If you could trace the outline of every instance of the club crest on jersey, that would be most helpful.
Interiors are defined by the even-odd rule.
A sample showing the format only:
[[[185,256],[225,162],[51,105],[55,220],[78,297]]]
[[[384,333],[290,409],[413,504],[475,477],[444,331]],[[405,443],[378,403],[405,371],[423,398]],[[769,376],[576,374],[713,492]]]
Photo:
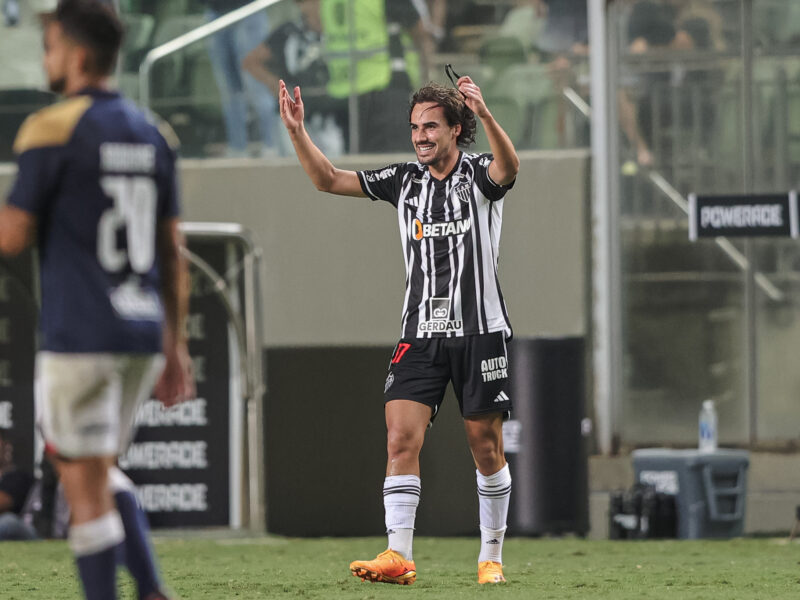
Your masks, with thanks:
[[[440,238],[466,234],[471,228],[471,219],[467,218],[449,222],[427,223],[423,223],[418,219],[414,219],[414,230],[413,235],[414,239],[418,241],[428,238]]]
[[[469,204],[471,197],[471,183],[461,183],[453,187],[453,193],[460,201],[464,203]]]

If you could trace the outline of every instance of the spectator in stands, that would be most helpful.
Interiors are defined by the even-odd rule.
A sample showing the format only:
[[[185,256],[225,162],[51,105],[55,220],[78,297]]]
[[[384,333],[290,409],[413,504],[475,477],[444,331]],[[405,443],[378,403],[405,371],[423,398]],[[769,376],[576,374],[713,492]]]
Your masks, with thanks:
[[[300,9],[301,19],[297,21],[288,21],[272,32],[266,40],[254,48],[241,63],[244,69],[268,88],[277,100],[279,93],[279,81],[282,79],[302,88],[305,99],[307,127],[309,134],[326,155],[339,157],[344,151],[344,139],[341,125],[336,121],[336,114],[342,115],[342,102],[327,98],[326,87],[329,79],[328,70],[322,55],[320,0],[294,0]],[[294,154],[293,147],[283,127],[276,134],[280,155]]]
[[[428,61],[433,52],[433,40],[426,27],[416,3],[412,0],[322,0],[320,5],[325,54],[329,72],[328,93],[333,99],[346,100],[355,95],[357,108],[342,115],[339,122],[347,123],[346,130],[349,134],[351,116],[357,118],[358,140],[349,139],[349,150],[363,152],[407,151],[408,124],[403,111],[398,108],[407,106],[412,88],[428,78]]]
[[[538,41],[538,46],[540,50],[550,56],[577,55],[586,55],[588,51],[588,23],[587,4],[585,0],[533,0],[538,14],[545,22]]]
[[[66,539],[69,527],[70,510],[64,494],[63,485],[60,483],[56,469],[45,452],[40,463],[41,475],[35,480],[24,506],[21,515],[24,521],[32,524],[39,538],[44,539]]]
[[[505,15],[496,36],[518,38],[527,54],[539,52],[538,44],[545,20],[544,13],[541,8],[540,0],[517,0],[515,6]]]
[[[3,13],[6,27],[12,27],[17,25],[20,18],[20,9],[18,0],[4,0],[3,5]]]
[[[627,31],[630,51],[635,54],[641,54],[652,48],[679,50],[689,50],[698,49],[716,51],[724,51],[726,46],[724,39],[722,17],[707,0],[663,0],[659,2],[644,0],[633,5],[629,18]]]
[[[447,52],[468,53],[476,50],[473,41],[479,41],[483,31],[494,28],[497,22],[502,18],[507,7],[504,3],[490,3],[483,0],[458,0],[446,3],[444,17],[437,16],[434,18],[443,18],[444,39],[438,42],[440,51]]]
[[[629,41],[629,50],[631,54],[643,54],[652,50],[687,50],[692,49],[692,41],[687,32],[678,28],[674,7],[668,4],[651,0],[644,0],[633,5],[628,21],[627,34]]]
[[[539,13],[545,20],[538,42],[538,48],[542,55],[542,59],[549,62],[548,66],[556,94],[559,100],[556,127],[560,146],[567,146],[567,113],[569,109],[563,95],[564,89],[574,84],[576,61],[585,60],[588,55],[588,16],[587,3],[583,0],[535,0]]]
[[[15,540],[31,540],[37,538],[36,530],[20,516],[29,493],[34,483],[34,478],[31,473],[15,466],[13,455],[13,446],[7,431],[0,429],[0,541]]]
[[[254,109],[260,129],[261,155],[275,154],[274,126],[277,121],[276,112],[276,102],[260,82],[242,71],[241,64],[246,55],[266,38],[268,30],[267,13],[261,11],[212,35],[208,46],[214,74],[220,93],[224,120],[228,141],[228,155],[239,157],[248,155],[248,104]],[[208,21],[213,20],[233,10],[248,4],[249,0],[204,0]]]
[[[716,37],[713,26],[702,14],[713,20],[713,10],[709,13],[710,6],[705,3],[679,0],[668,2],[657,2],[650,0],[644,0],[633,5],[629,18],[627,28],[629,51],[632,55],[656,55],[665,51],[708,51],[721,48],[724,42]],[[636,152],[637,162],[644,166],[652,166],[654,162],[651,131],[655,125],[663,129],[679,126],[673,120],[674,111],[667,101],[660,103],[662,110],[654,114],[652,98],[653,94],[663,94],[665,85],[678,86],[709,84],[711,74],[704,70],[680,68],[661,68],[635,76],[625,76],[627,87],[638,89],[638,97],[635,101],[628,90],[622,89],[619,94],[620,120],[623,131]],[[714,112],[707,94],[702,101],[700,126],[706,131],[713,126]],[[683,104],[692,103],[688,93],[682,93],[678,113],[687,117],[682,118],[684,125],[690,123],[695,114],[693,108]],[[658,149],[662,160],[678,149],[665,146]]]
[[[725,50],[727,46],[724,35],[724,23],[722,15],[714,4],[709,0],[669,0],[668,8],[674,12],[674,19],[679,30],[685,31],[692,39],[696,48],[708,49],[719,52]]]
[[[447,0],[427,0],[428,18],[426,25],[437,46],[443,42],[446,32],[446,24],[448,4]]]

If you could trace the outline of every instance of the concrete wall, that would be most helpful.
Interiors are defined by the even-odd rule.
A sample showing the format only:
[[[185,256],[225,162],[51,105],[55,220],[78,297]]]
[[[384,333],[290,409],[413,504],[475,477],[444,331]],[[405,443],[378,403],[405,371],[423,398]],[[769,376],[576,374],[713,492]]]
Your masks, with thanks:
[[[181,167],[185,220],[245,223],[264,252],[263,292],[265,324],[264,338],[266,346],[393,345],[399,336],[404,283],[404,272],[396,214],[390,204],[362,199],[333,196],[317,192],[295,160],[286,158],[282,162],[254,160],[183,161]],[[567,335],[585,334],[585,250],[589,163],[587,151],[524,152],[520,177],[505,203],[499,274],[515,332],[521,336],[547,333]],[[406,155],[373,157],[347,157],[337,161],[337,166],[350,169],[371,168],[410,158]],[[0,194],[6,194],[14,169],[0,164]]]
[[[365,199],[338,197],[317,192],[295,161],[287,161],[279,167],[268,167],[258,161],[185,162],[182,170],[186,220],[233,221],[247,224],[264,250],[265,276],[264,282],[265,340],[267,346],[367,345],[393,344],[399,335],[404,283],[404,272],[396,214],[390,204]],[[525,153],[518,182],[506,199],[500,260],[500,277],[515,331],[524,336],[540,333],[579,334],[585,333],[585,226],[587,199],[588,156],[584,151],[559,153]],[[339,160],[336,166],[353,169],[382,166],[406,156],[372,158],[357,157]]]

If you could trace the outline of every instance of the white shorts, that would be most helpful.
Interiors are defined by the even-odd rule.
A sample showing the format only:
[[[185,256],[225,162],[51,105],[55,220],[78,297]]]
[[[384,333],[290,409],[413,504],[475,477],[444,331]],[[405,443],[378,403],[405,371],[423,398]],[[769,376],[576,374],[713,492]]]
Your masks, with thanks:
[[[48,451],[69,458],[97,456],[117,456],[126,450],[133,436],[135,418],[138,407],[150,397],[152,389],[163,368],[164,358],[159,354],[64,353],[38,352],[36,362],[36,391],[37,419]]]

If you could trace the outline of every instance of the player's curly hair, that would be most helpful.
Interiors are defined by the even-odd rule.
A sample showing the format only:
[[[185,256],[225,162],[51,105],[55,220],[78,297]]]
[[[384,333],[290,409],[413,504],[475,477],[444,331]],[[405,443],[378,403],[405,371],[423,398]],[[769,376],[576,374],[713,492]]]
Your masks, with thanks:
[[[112,7],[102,0],[60,0],[55,10],[45,17],[45,22],[56,22],[60,25],[65,35],[90,51],[87,70],[96,75],[109,75],[113,72],[124,34],[124,26]]]
[[[457,124],[461,125],[461,131],[456,141],[458,146],[465,148],[474,143],[477,125],[474,112],[467,106],[460,91],[454,88],[444,86],[434,82],[430,82],[415,93],[410,101],[409,110],[409,120],[415,105],[423,103],[434,103],[443,108],[446,120],[451,127]]]

